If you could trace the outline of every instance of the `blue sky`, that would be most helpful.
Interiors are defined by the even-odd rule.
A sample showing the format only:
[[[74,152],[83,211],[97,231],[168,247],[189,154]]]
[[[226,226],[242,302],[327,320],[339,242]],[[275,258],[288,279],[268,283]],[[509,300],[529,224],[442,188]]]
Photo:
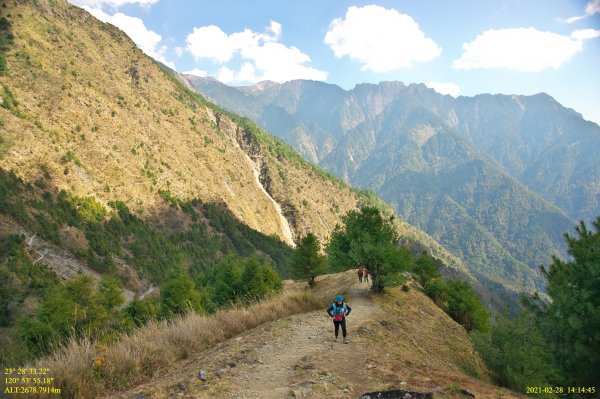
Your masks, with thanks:
[[[548,93],[564,105],[581,113],[587,119],[600,124],[600,0],[395,0],[373,1],[317,0],[292,1],[242,0],[203,1],[165,0],[69,0],[74,4],[84,7],[98,18],[117,26],[127,33],[144,52],[181,72],[212,76],[229,85],[250,85],[262,80],[285,81],[295,79],[321,80],[351,90],[357,83],[397,80],[407,83],[424,83],[445,94],[471,96],[482,93],[523,94]]]

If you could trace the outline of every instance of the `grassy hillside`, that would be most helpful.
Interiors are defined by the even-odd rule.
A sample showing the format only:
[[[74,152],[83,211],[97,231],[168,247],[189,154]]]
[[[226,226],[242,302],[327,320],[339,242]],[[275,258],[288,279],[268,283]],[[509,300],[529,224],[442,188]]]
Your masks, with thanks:
[[[5,365],[20,363],[25,359],[46,351],[45,347],[39,350],[20,339],[25,329],[22,324],[23,318],[35,318],[39,305],[52,296],[60,280],[70,280],[84,273],[99,281],[104,276],[114,276],[127,294],[127,302],[166,287],[173,273],[182,267],[195,288],[206,296],[202,303],[203,311],[210,311],[219,305],[211,291],[217,277],[215,267],[225,255],[243,258],[258,256],[273,264],[280,276],[289,276],[288,265],[293,249],[275,237],[266,236],[239,222],[222,204],[204,203],[198,200],[187,202],[179,201],[163,193],[168,207],[156,223],[157,227],[131,213],[123,202],[114,202],[107,208],[90,197],[75,197],[63,191],[58,193],[38,187],[44,185],[44,181],[38,181],[36,186],[27,186],[13,174],[8,174],[0,170],[0,290],[2,297],[0,304],[0,321],[1,335],[0,364]],[[115,331],[127,332],[129,326],[112,326]]]
[[[77,196],[91,196],[104,205],[112,201],[123,201],[134,214],[156,220],[168,206],[158,192],[167,191],[175,198],[185,201],[197,198],[203,201],[224,203],[234,216],[250,227],[268,235],[276,235],[288,243],[310,230],[322,239],[326,238],[343,213],[356,207],[360,200],[353,190],[302,159],[286,145],[258,128],[248,120],[230,114],[211,104],[173,79],[147,57],[117,28],[98,21],[86,12],[63,2],[36,1],[20,3],[0,10],[9,22],[14,39],[4,54],[7,63],[6,72],[0,77],[6,100],[1,111],[3,153],[0,166],[6,170],[13,170],[28,183],[47,175],[49,185]],[[449,259],[450,255],[439,246],[438,254]]]
[[[11,98],[0,111],[2,121],[3,153],[0,164],[4,169],[14,170],[27,181],[34,182],[46,171],[55,187],[82,196],[93,196],[105,204],[114,200],[122,200],[137,214],[157,214],[166,206],[157,192],[167,189],[174,197],[186,200],[197,198],[210,202],[224,202],[234,215],[251,227],[269,235],[274,234],[290,243],[297,231],[285,233],[286,227],[275,204],[255,177],[255,171],[262,172],[262,164],[254,163],[240,148],[235,132],[243,130],[226,117],[222,118],[198,97],[193,96],[166,75],[152,60],[147,57],[117,28],[97,21],[83,10],[70,6],[65,1],[53,2],[38,1],[2,9],[16,38],[6,53],[7,71],[1,78],[5,98]],[[287,180],[286,195],[291,198],[300,197],[298,187],[307,184],[320,192],[321,204],[313,205],[313,210],[297,210],[299,230],[309,226],[323,237],[338,218],[329,209],[333,200],[335,183],[292,165],[286,165],[286,159],[280,159],[267,172]],[[335,198],[343,210],[353,208],[357,202],[350,190],[336,190]],[[286,176],[297,170],[298,176]]]

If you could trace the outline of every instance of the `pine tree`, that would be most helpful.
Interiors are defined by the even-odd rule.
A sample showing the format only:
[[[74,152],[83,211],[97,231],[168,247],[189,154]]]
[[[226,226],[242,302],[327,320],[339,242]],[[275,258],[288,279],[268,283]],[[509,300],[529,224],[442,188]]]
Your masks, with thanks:
[[[213,286],[212,301],[217,307],[226,305],[233,302],[243,293],[243,289],[241,281],[242,275],[244,271],[241,259],[232,255],[228,255],[220,259],[214,267],[209,278],[209,283]]]
[[[535,306],[541,325],[541,331],[550,344],[557,362],[569,383],[581,386],[592,386],[600,381],[600,216],[593,224],[595,232],[589,230],[583,221],[576,229],[577,237],[565,235],[572,260],[565,262],[555,257],[549,269],[541,268],[548,281],[547,293],[551,299],[549,303],[536,296],[531,303]]]
[[[391,220],[385,220],[381,215],[378,209],[374,207],[364,207],[357,211],[349,211],[343,218],[344,227],[337,225],[325,250],[329,256],[329,264],[332,270],[346,270],[350,268],[365,268],[369,271],[372,281],[372,291],[377,292],[382,292],[384,288],[387,277],[402,267],[400,254],[395,247],[397,236]]]
[[[257,257],[251,257],[243,262],[244,270],[241,279],[242,294],[247,300],[260,299],[267,297],[281,290],[282,286],[281,278],[277,274],[273,268],[269,263],[263,262]]]
[[[201,297],[188,273],[181,266],[174,270],[161,288],[161,302],[163,314],[167,317],[171,317],[174,315],[181,315],[189,312],[194,311],[199,313],[203,311],[201,303]]]
[[[323,274],[327,271],[326,257],[319,253],[320,245],[317,237],[313,233],[309,233],[301,239],[296,248],[292,258],[291,265],[293,276],[298,279],[305,279],[310,287],[314,286],[316,276]]]
[[[552,352],[540,331],[535,319],[528,312],[522,312],[518,318],[511,319],[501,315],[496,315],[496,322],[489,334],[477,331],[472,334],[473,343],[476,349],[485,361],[487,366],[494,374],[494,378],[500,385],[508,387],[517,391],[522,391],[525,386],[550,386],[552,382],[560,383],[556,376],[557,372],[553,365],[554,361]]]

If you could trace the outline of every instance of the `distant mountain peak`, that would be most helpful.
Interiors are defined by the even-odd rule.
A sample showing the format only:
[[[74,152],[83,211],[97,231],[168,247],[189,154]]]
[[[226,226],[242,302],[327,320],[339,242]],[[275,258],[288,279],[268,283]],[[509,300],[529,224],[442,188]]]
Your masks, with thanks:
[[[281,85],[282,84],[269,80],[263,80],[251,86],[243,86],[249,93],[258,92],[277,86]]]

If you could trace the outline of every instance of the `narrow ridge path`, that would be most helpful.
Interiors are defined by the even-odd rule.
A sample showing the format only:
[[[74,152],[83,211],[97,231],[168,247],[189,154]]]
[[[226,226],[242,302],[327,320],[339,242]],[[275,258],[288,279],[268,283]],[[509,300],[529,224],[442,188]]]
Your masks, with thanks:
[[[340,330],[340,342],[335,342],[333,324],[325,312],[325,309],[291,317],[275,323],[284,326],[280,329],[276,327],[269,336],[269,340],[256,350],[260,360],[249,371],[239,373],[237,377],[232,379],[230,387],[240,387],[236,392],[230,391],[227,397],[240,399],[253,398],[275,399],[288,398],[291,391],[305,392],[301,386],[294,386],[296,370],[306,367],[310,367],[310,360],[328,353],[339,360],[340,365],[349,363],[349,356],[357,353],[357,343],[354,339],[354,334],[363,322],[374,317],[377,310],[369,299],[367,294],[370,284],[364,283],[356,283],[350,290],[345,299],[352,311],[347,320],[350,345],[343,344]]]
[[[369,298],[370,283],[355,283],[346,294],[345,299],[352,311],[347,320],[349,344],[334,341],[334,327],[324,308],[320,310],[291,316],[258,327],[222,343],[203,353],[194,356],[168,375],[139,387],[117,398],[129,398],[159,399],[168,398],[222,399],[279,399],[311,397],[345,398],[353,395],[343,392],[346,385],[349,391],[354,390],[347,381],[358,378],[354,369],[364,373],[364,363],[366,347],[364,340],[357,332],[362,324],[377,317],[382,311]],[[200,370],[206,371],[207,381],[201,382],[197,376]],[[331,292],[332,300],[339,293]],[[331,389],[332,393],[319,391]]]

